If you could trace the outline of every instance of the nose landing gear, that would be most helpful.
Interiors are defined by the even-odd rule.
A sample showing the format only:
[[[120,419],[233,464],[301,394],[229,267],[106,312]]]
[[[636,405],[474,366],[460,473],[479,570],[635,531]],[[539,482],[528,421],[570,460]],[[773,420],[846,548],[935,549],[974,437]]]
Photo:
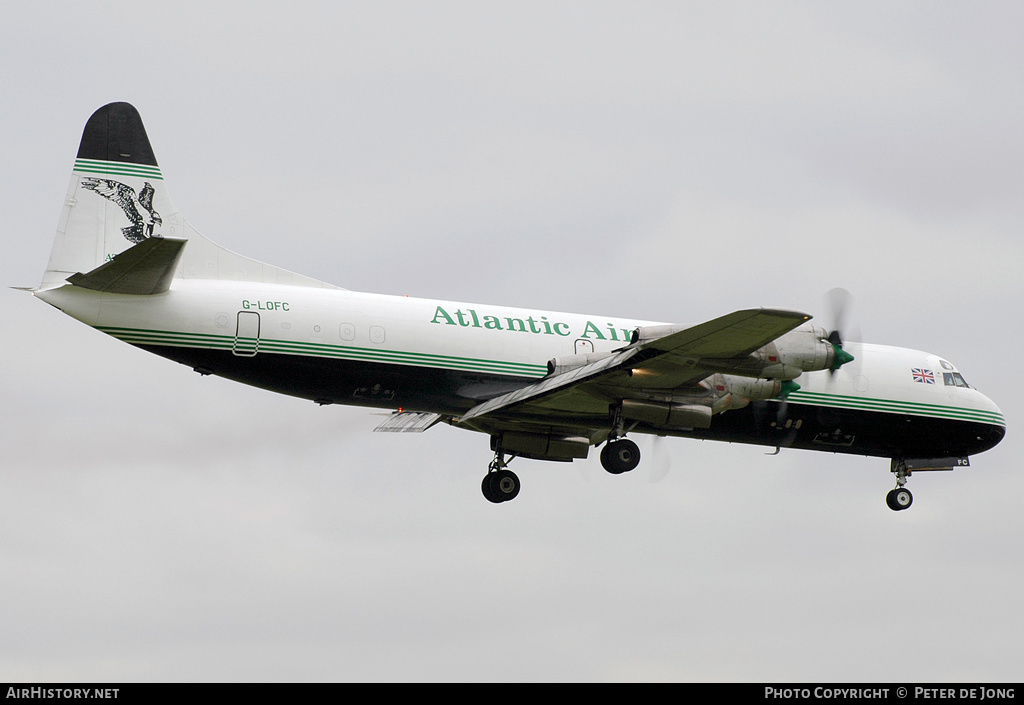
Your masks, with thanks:
[[[886,494],[886,503],[889,508],[895,511],[900,511],[909,507],[913,500],[911,492],[905,488],[897,487]]]
[[[889,508],[895,511],[901,511],[910,507],[913,501],[913,497],[910,491],[904,487],[910,474],[910,472],[905,462],[901,459],[892,459],[892,471],[896,476],[897,487],[886,494],[886,503]]]

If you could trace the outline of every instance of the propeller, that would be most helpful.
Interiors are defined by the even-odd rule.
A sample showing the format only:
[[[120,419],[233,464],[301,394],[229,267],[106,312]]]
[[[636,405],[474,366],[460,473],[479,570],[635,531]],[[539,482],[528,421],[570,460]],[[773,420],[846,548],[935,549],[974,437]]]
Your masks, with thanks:
[[[770,455],[778,454],[782,447],[789,447],[795,437],[796,429],[790,429],[786,425],[788,418],[788,399],[790,394],[797,391],[801,388],[799,384],[790,380],[786,380],[781,383],[781,389],[780,394],[775,398],[779,400],[776,412],[774,427],[779,436],[776,451]]]
[[[664,444],[664,436],[654,436],[651,447],[651,455],[650,462],[652,466],[649,482],[653,484],[661,481],[667,476],[671,468],[671,459],[668,448]]]
[[[833,362],[829,369],[832,376],[843,365],[853,361],[854,357],[843,349],[842,331],[846,326],[846,320],[852,296],[847,290],[840,288],[833,288],[825,294],[826,301],[831,311],[832,327],[826,339],[832,346],[834,351]]]

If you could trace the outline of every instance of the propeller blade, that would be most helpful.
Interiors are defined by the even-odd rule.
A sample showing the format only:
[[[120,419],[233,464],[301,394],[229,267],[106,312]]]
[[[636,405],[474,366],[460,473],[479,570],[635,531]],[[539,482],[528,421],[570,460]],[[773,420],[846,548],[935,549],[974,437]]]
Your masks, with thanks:
[[[826,339],[834,348],[834,359],[829,371],[831,376],[843,365],[851,361],[855,358],[843,349],[843,342],[842,333],[845,329],[849,308],[853,296],[847,290],[840,288],[833,288],[826,293],[825,297],[831,312],[832,327]]]
[[[830,312],[831,320],[831,331],[835,334],[841,345],[841,337],[839,332],[845,330],[850,306],[852,301],[852,295],[846,289],[840,288],[834,288],[825,293],[826,303]]]
[[[657,483],[664,479],[668,474],[671,468],[671,459],[668,450],[664,444],[664,437],[655,435],[651,447],[651,456],[650,461],[652,468],[649,478],[650,483]]]

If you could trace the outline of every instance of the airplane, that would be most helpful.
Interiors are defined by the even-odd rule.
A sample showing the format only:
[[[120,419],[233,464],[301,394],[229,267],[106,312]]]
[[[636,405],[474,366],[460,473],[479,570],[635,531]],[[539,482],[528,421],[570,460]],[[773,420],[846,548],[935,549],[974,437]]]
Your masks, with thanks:
[[[352,405],[389,411],[375,431],[421,433],[440,423],[488,435],[493,456],[480,486],[486,499],[497,504],[516,498],[522,483],[507,465],[516,458],[572,462],[600,446],[601,466],[614,475],[636,469],[641,453],[629,434],[674,436],[828,452],[888,458],[897,484],[885,497],[891,510],[905,510],[914,500],[905,483],[913,472],[969,467],[969,456],[994,448],[1006,434],[1004,414],[945,358],[918,350],[854,342],[814,324],[806,313],[774,308],[741,309],[695,325],[687,325],[351,291],[231,252],[198,233],[173,205],[137,109],[121,101],[99,108],[86,123],[47,267],[34,296],[109,336],[211,375],[327,405]]]

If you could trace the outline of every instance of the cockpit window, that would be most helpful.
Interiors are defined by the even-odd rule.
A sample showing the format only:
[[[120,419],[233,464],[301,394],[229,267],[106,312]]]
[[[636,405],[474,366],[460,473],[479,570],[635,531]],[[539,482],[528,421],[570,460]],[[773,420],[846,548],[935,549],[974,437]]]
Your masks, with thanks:
[[[970,385],[965,380],[959,372],[943,372],[943,378],[945,386],[952,386],[970,388]]]

